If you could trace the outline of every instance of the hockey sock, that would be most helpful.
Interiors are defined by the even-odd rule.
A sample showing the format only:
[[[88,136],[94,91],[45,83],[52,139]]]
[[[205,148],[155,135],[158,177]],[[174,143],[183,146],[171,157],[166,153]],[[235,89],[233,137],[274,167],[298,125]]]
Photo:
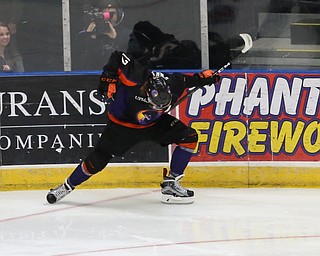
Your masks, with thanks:
[[[76,168],[73,172],[69,177],[67,180],[69,184],[73,187],[79,185],[90,178],[93,175],[88,172],[84,162],[81,162]]]
[[[171,162],[170,167],[170,175],[174,177],[178,176],[184,173],[184,171],[188,164],[192,155],[192,153],[185,150],[180,147],[176,147],[173,153]]]

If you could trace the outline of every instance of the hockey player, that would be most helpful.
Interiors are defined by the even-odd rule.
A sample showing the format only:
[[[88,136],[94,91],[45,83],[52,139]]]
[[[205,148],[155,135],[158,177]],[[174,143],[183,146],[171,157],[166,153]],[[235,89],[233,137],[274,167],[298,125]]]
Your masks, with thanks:
[[[63,184],[54,189],[51,189],[47,195],[47,201],[51,204],[58,202],[73,190],[77,186],[87,180],[93,175],[103,170],[114,156],[121,156],[130,148],[139,142],[149,140],[166,146],[173,143],[177,145],[172,156],[169,174],[165,175],[161,185],[162,203],[193,203],[194,192],[181,186],[179,182],[184,175],[184,171],[187,166],[198,141],[197,131],[187,126],[179,120],[167,113],[170,108],[183,93],[185,89],[197,86],[200,87],[218,82],[220,77],[211,70],[207,70],[191,75],[186,75],[179,73],[167,74],[149,71],[147,67],[143,66],[123,52],[115,51],[103,69],[98,90],[106,99],[111,99],[108,109],[108,122],[95,148],[75,169]]]

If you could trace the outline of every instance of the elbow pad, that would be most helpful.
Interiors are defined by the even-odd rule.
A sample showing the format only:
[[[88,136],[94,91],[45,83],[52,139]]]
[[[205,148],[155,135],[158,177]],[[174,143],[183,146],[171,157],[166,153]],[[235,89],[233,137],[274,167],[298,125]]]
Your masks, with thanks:
[[[113,99],[115,96],[116,92],[116,88],[118,80],[119,80],[117,75],[113,73],[109,73],[103,72],[101,76],[100,77],[100,83],[98,87],[98,91],[102,96],[107,98],[109,99]]]

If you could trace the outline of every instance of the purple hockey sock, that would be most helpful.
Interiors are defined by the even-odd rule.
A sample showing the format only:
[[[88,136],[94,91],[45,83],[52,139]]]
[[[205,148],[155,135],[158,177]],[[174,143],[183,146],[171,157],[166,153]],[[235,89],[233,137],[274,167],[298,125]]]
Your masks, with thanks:
[[[67,180],[70,185],[74,187],[81,184],[82,183],[87,180],[93,175],[86,171],[85,164],[84,162],[81,162],[76,168],[73,172],[69,177]]]
[[[170,167],[170,174],[174,176],[178,176],[184,173],[184,171],[188,164],[192,155],[192,153],[180,148],[181,147],[176,147],[173,153],[171,162]]]

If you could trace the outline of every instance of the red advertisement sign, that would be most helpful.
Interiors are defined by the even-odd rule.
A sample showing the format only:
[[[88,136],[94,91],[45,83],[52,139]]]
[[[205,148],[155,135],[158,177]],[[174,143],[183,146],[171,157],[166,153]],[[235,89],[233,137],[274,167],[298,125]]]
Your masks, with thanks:
[[[320,161],[320,118],[319,107],[320,85],[320,74],[274,73],[225,73],[217,85],[205,86],[204,90],[198,90],[187,100],[180,105],[179,114],[181,120],[199,131],[199,142],[196,155],[192,160],[193,162],[228,161]]]

